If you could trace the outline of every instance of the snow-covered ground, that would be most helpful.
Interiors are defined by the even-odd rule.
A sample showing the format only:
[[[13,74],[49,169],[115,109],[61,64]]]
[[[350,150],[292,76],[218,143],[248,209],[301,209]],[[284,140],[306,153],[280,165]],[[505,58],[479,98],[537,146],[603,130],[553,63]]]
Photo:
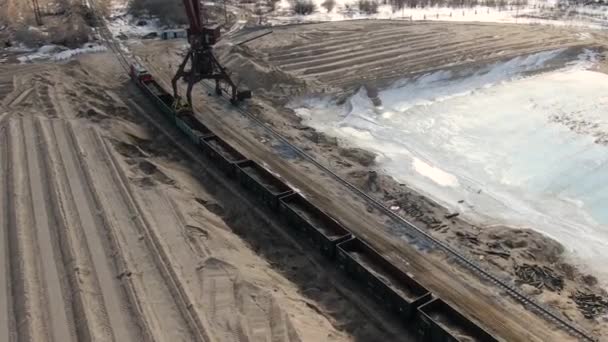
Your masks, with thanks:
[[[344,143],[376,152],[378,165],[399,181],[408,184],[469,219],[482,224],[502,224],[533,228],[561,242],[571,254],[572,260],[597,275],[604,284],[608,284],[608,205],[608,146],[595,142],[602,135],[608,137],[608,75],[588,70],[596,58],[593,52],[586,52],[560,70],[530,75],[530,71],[539,70],[548,63],[565,57],[563,49],[515,58],[479,69],[456,72],[442,71],[398,82],[379,94],[383,107],[375,108],[362,90],[343,105],[337,105],[329,99],[317,98],[295,100],[291,105],[307,124],[339,139]],[[583,122],[594,130],[578,129],[574,126]],[[573,121],[556,120],[556,117],[578,119]]]
[[[608,28],[608,6],[584,6],[572,7],[565,11],[560,10],[556,5],[555,1],[531,1],[525,6],[513,6],[509,5],[501,9],[493,7],[479,6],[471,8],[447,7],[404,8],[400,10],[395,10],[389,5],[379,5],[377,13],[369,14],[360,12],[356,0],[337,0],[334,8],[329,13],[323,4],[326,0],[312,0],[315,6],[315,11],[308,15],[298,15],[293,13],[293,0],[281,0],[277,5],[276,11],[268,15],[267,22],[273,25],[310,22],[350,20],[355,19],[381,19],[410,20],[414,21],[423,20],[457,21],[466,22],[487,22],[510,23],[582,27],[594,29],[603,29]]]
[[[86,43],[80,48],[72,49],[68,49],[62,46],[56,45],[45,45],[29,54],[21,56],[17,58],[21,63],[31,62],[44,60],[59,61],[67,60],[77,55],[88,53],[100,52],[108,50],[105,46],[94,43]]]

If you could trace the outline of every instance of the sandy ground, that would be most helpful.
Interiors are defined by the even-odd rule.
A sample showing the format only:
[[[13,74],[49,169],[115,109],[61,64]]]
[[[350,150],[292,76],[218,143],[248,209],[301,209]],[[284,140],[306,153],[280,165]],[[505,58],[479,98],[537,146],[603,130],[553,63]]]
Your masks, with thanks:
[[[605,295],[592,276],[580,273],[562,258],[563,249],[559,244],[528,229],[512,229],[504,227],[479,227],[454,217],[446,218],[447,211],[409,188],[374,170],[373,155],[365,151],[349,148],[300,124],[299,119],[284,106],[294,96],[310,93],[331,93],[340,98],[363,84],[372,90],[403,76],[449,67],[455,68],[476,63],[483,63],[559,47],[569,47],[575,53],[584,47],[602,46],[601,35],[582,38],[575,31],[548,27],[486,24],[422,23],[413,24],[379,21],[314,24],[273,29],[275,33],[244,45],[219,47],[219,53],[239,78],[253,89],[256,95],[249,107],[263,120],[322,162],[389,206],[399,206],[399,214],[481,262],[495,273],[514,281],[525,292],[549,305],[598,336],[607,336],[607,326],[601,317],[586,320],[569,296],[577,290]],[[226,115],[218,120],[214,114],[224,110],[203,92],[200,96],[201,112],[210,114],[201,119],[213,127],[217,125],[224,136],[278,171],[283,175],[288,173],[290,182],[334,213],[344,213],[342,220],[358,234],[388,249],[390,255],[407,255],[407,248],[398,242],[391,244],[381,243],[380,232],[371,233],[368,228],[357,229],[366,220],[360,216],[353,220],[349,217],[352,207],[346,208],[332,200],[333,194],[345,202],[343,191],[337,189],[319,194],[319,189],[333,189],[321,175],[317,179],[309,167],[297,160],[283,163],[266,154],[252,151],[250,145],[256,144],[272,153],[274,142],[260,131],[243,133],[252,137],[235,136],[236,126],[252,131],[251,127],[236,116]],[[133,47],[155,74],[167,81],[178,60],[180,43],[153,42],[144,46]],[[517,282],[515,267],[524,263],[549,267],[564,280],[563,290],[540,289]],[[499,331],[492,322],[490,311],[478,308],[470,313]],[[444,295],[446,289],[421,275],[424,284]],[[522,339],[515,328],[510,328],[509,341]],[[253,33],[243,32],[232,37],[239,42]],[[302,179],[324,184],[312,189]],[[279,148],[275,146],[274,151],[284,160]],[[398,244],[396,252],[387,246]],[[410,271],[416,267],[401,265]],[[480,312],[488,313],[480,319]]]
[[[153,111],[129,82],[110,54],[88,55],[64,65],[38,64],[0,66],[0,180],[3,191],[0,200],[1,251],[0,260],[0,341],[65,341],[88,340],[111,341],[370,341],[391,340],[408,334],[389,318],[385,319],[374,305],[358,298],[357,289],[295,245],[272,230],[273,224],[264,221],[228,190],[221,188],[215,179],[200,179],[202,172],[143,122],[137,111]]]

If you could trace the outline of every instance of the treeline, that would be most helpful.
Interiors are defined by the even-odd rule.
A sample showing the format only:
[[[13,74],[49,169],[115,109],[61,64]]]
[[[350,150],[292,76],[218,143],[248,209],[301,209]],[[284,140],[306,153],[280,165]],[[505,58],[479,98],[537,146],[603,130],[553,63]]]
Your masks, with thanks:
[[[395,9],[412,8],[446,7],[457,8],[470,8],[480,6],[485,6],[493,8],[503,8],[527,6],[529,0],[510,0],[512,1],[504,0],[382,0],[382,4],[386,5],[389,4]]]
[[[511,6],[524,6],[528,4],[528,0],[515,0],[511,1],[505,0],[427,0],[382,0],[384,4],[388,4],[400,6],[407,8],[416,8],[439,7],[466,8],[479,6],[496,7],[501,7],[503,8]]]
[[[510,9],[516,7],[524,7],[528,5],[528,0],[358,0],[351,4],[344,5],[346,10],[357,9],[362,13],[372,14],[377,13],[379,5],[390,5],[394,12],[408,8],[429,8],[440,7],[463,8],[471,8],[479,6],[485,6],[500,9]],[[312,0],[293,0],[292,7],[295,13],[303,15],[309,14],[315,11],[316,7]],[[335,8],[336,4],[335,0],[325,0],[321,5],[327,12],[331,12]]]
[[[608,0],[598,0],[600,1],[592,0],[558,0],[557,2],[557,6],[560,7],[581,6],[608,6]]]

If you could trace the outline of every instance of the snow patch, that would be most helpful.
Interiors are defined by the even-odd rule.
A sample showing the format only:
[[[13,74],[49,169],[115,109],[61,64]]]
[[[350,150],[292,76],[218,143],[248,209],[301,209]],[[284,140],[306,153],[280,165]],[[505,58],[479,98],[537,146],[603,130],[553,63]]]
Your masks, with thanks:
[[[22,63],[45,60],[58,61],[62,61],[70,59],[75,56],[80,54],[102,52],[107,50],[106,46],[88,43],[79,48],[73,49],[68,49],[64,47],[56,45],[47,45],[43,46],[33,53],[16,58]]]
[[[414,157],[413,160],[413,166],[416,172],[417,172],[424,176],[429,178],[438,184],[442,186],[446,186],[455,187],[459,185],[458,179],[453,175],[446,172],[437,167],[431,165],[425,162],[418,158]]]

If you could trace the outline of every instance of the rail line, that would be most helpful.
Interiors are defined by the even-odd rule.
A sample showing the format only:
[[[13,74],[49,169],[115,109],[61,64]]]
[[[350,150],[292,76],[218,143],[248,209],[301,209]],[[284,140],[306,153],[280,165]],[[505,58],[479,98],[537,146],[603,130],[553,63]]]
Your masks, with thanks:
[[[368,203],[389,217],[402,228],[423,238],[439,249],[454,257],[462,265],[504,290],[514,299],[551,322],[560,326],[569,333],[578,337],[586,341],[596,341],[596,339],[589,335],[586,331],[561,317],[561,315],[548,308],[522,293],[509,284],[507,280],[501,279],[490,272],[477,263],[443,242],[439,240],[407,220],[393,212],[376,199],[367,194],[325,166],[314,159],[314,158],[267,125],[251,113],[239,107],[235,107],[239,112],[255,122],[262,127],[270,134],[277,139],[288,146],[301,157],[310,162],[337,181],[362,198]],[[212,86],[206,83],[201,82],[208,90],[213,90]],[[229,103],[229,99],[223,96],[225,101]]]
[[[527,308],[560,327],[572,335],[584,341],[598,341],[593,337],[587,332],[573,323],[568,321],[559,314],[525,295],[515,288],[508,284],[508,280],[501,279],[490,272],[476,262],[456,250],[395,213],[381,203],[322,164],[309,154],[292,143],[282,135],[267,125],[253,114],[241,107],[234,107],[240,113],[257,124],[276,139],[287,146],[300,157],[308,161],[356,194],[376,209],[393,220],[398,226],[415,235],[424,239],[439,250],[454,258],[458,263],[482,278],[489,281],[506,292],[512,298]],[[124,70],[128,73],[130,61],[135,59],[126,55],[120,44],[113,36],[107,26],[103,17],[99,15],[99,8],[94,0],[87,0],[88,6],[93,12],[99,26],[97,31],[102,38],[107,43]],[[208,89],[213,91],[214,87],[204,82],[200,82]],[[230,99],[222,95],[224,101],[230,104]]]

